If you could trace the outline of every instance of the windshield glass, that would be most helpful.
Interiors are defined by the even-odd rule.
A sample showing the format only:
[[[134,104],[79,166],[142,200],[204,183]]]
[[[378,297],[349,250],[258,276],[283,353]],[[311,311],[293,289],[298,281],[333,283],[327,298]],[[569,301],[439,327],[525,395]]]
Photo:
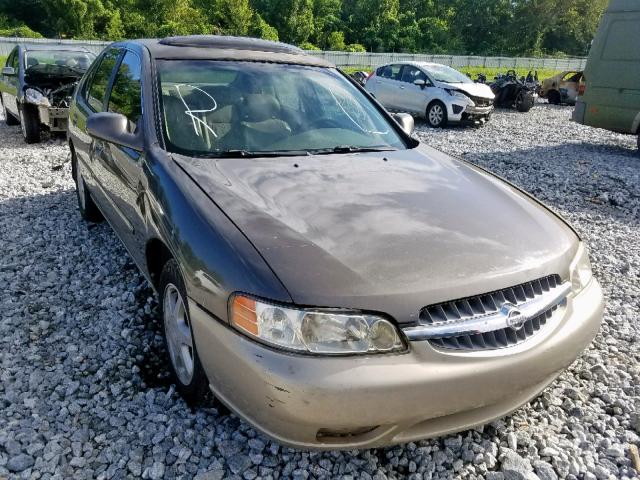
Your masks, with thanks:
[[[430,65],[425,67],[425,69],[427,72],[435,81],[449,83],[471,83],[472,81],[470,78],[454,69],[450,67],[443,65]]]
[[[67,51],[45,50],[30,50],[25,53],[25,66],[26,70],[37,66],[40,67],[52,66],[65,67],[82,72],[86,71],[95,57],[92,53],[80,51]]]
[[[200,60],[176,61],[158,61],[165,138],[170,150],[191,155],[216,156],[231,152],[238,153],[294,152],[298,153],[340,150],[345,151],[361,149],[406,149],[404,141],[366,96],[334,69],[280,64]]]

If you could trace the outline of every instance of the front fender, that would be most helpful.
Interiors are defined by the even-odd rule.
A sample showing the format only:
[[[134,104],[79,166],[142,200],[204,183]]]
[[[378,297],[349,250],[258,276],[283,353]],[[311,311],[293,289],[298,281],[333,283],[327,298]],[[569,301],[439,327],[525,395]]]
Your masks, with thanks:
[[[219,319],[227,320],[227,301],[231,293],[241,291],[282,302],[292,302],[291,297],[280,281],[251,243],[223,212],[167,153],[158,148],[151,150],[147,158],[146,169],[148,205],[147,219],[148,225],[148,238],[156,237],[163,241],[179,264],[183,274],[188,296]]]

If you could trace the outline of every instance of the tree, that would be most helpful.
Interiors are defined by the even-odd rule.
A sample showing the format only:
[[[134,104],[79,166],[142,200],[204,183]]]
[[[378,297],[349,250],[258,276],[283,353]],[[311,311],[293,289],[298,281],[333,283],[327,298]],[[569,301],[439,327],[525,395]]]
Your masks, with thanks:
[[[328,37],[326,47],[330,50],[336,51],[340,51],[345,50],[344,32],[332,32]]]
[[[278,31],[273,27],[268,24],[258,13],[254,13],[251,23],[249,31],[250,36],[259,38],[267,40],[278,41],[279,39]]]

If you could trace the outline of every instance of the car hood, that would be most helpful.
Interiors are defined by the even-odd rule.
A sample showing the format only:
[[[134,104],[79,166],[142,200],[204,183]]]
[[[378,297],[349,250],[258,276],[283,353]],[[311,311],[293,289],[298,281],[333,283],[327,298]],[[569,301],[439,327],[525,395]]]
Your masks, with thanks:
[[[449,89],[460,90],[470,95],[479,97],[493,99],[495,96],[491,89],[488,85],[481,83],[452,83],[438,82],[440,87]]]
[[[569,264],[577,248],[577,237],[565,223],[515,188],[464,162],[455,160],[438,151],[422,145],[414,149],[390,152],[343,154],[298,157],[209,159],[174,156],[175,160],[247,237],[270,266],[297,304],[382,311],[394,316],[400,322],[414,322],[422,306],[501,289],[554,273],[567,277]]]

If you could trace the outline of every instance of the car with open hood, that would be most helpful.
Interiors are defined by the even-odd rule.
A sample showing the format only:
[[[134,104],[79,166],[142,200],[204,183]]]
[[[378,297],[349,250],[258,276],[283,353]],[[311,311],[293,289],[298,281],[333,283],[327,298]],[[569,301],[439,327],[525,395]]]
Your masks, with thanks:
[[[390,111],[407,112],[416,116],[425,118],[431,127],[443,127],[450,123],[465,123],[484,124],[493,112],[495,95],[487,85],[475,82],[461,72],[440,63],[412,62],[398,62],[378,67],[367,80],[365,87],[372,95]]]
[[[23,137],[27,143],[40,142],[43,127],[52,132],[65,133],[67,129],[68,108],[74,88],[86,71],[95,57],[93,53],[83,47],[72,45],[51,45],[38,43],[31,45],[18,45],[11,51],[1,72],[0,81],[0,94],[5,120],[8,125],[21,125]]]
[[[80,82],[71,105],[69,139],[80,214],[89,222],[106,218],[158,295],[168,362],[178,392],[195,403],[208,391],[257,429],[283,443],[307,448],[359,448],[406,442],[469,428],[509,413],[538,394],[566,368],[591,341],[599,328],[603,307],[602,291],[591,271],[587,250],[576,233],[560,218],[524,192],[480,168],[447,155],[411,137],[413,120],[408,114],[391,115],[356,82],[325,61],[286,44],[234,37],[197,36],[121,42],[108,46]]]

